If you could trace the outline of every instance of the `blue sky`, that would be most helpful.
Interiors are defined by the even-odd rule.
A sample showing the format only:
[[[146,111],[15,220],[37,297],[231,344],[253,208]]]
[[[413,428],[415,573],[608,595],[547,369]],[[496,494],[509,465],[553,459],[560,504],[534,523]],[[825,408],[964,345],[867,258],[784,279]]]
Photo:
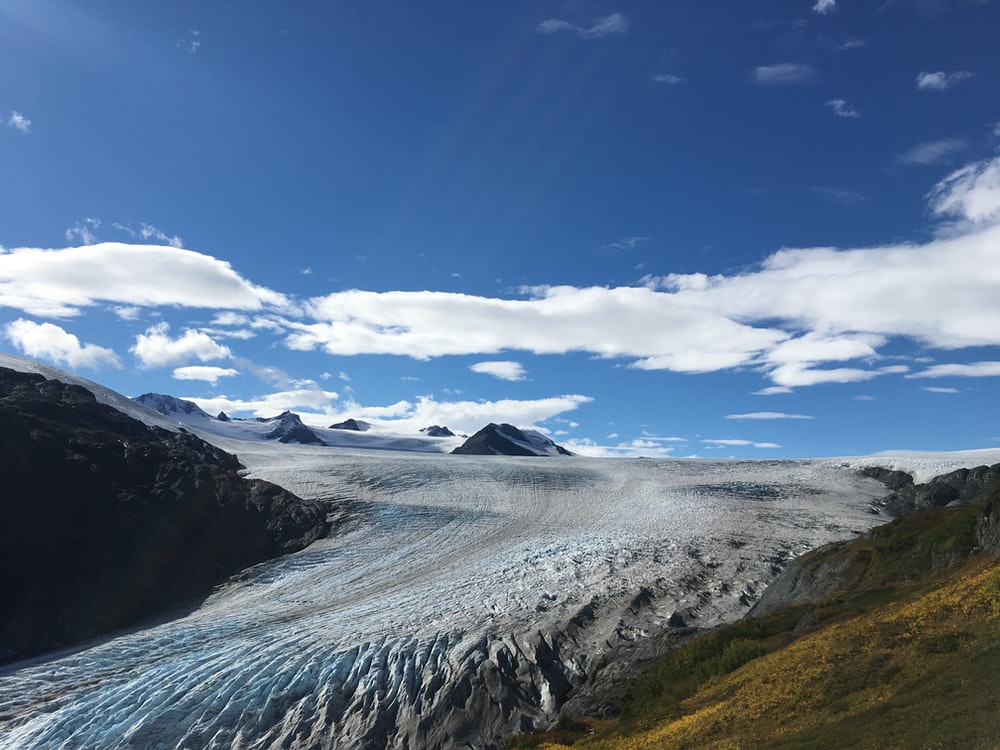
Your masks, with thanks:
[[[1000,7],[996,0],[563,2],[170,2],[0,0],[0,348],[55,364],[129,394],[167,392],[234,415],[270,416],[290,407],[316,425],[356,416],[405,433],[436,422],[469,433],[490,420],[532,425],[585,454],[777,457],[857,454],[892,449],[946,450],[997,446],[1000,364]]]

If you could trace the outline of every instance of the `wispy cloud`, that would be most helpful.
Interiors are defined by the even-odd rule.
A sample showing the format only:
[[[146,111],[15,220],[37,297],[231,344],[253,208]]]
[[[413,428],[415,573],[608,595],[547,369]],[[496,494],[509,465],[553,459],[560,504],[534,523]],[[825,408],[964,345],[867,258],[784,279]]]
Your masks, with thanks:
[[[959,389],[950,387],[946,387],[924,386],[922,390],[933,393],[951,394],[955,394],[960,393]]]
[[[959,83],[970,78],[974,77],[974,73],[960,70],[949,73],[943,71],[933,72],[920,72],[916,78],[916,86],[918,90],[933,91],[944,91],[952,88]]]
[[[836,116],[844,118],[855,118],[860,117],[860,111],[848,104],[845,99],[837,98],[826,102],[826,106],[830,107]]]
[[[82,344],[77,336],[52,323],[38,323],[23,319],[18,319],[5,325],[3,331],[6,338],[20,351],[29,357],[50,361],[75,368],[99,369],[106,366],[122,368],[121,362],[113,350],[93,344]]]
[[[944,364],[932,366],[923,371],[908,375],[909,378],[932,378],[955,377],[1000,377],[1000,361],[982,361],[968,364]]]
[[[759,66],[752,71],[752,79],[757,85],[768,86],[778,86],[812,82],[816,76],[816,70],[812,65],[799,63],[780,63],[771,65]]]
[[[752,447],[762,449],[774,449],[782,447],[778,444],[770,442],[758,442],[742,439],[702,439],[700,442],[710,447],[718,448],[729,447]]]
[[[954,138],[925,142],[917,145],[907,151],[900,154],[896,157],[896,162],[901,165],[908,166],[924,166],[936,164],[947,161],[965,149],[967,144],[962,140]]]
[[[849,39],[836,47],[836,51],[846,51],[865,47],[869,43],[864,39]]]
[[[504,361],[487,361],[476,363],[470,366],[469,369],[477,373],[486,374],[499,379],[510,381],[520,381],[525,379],[526,373],[522,364],[518,362],[506,360]]]
[[[686,79],[671,73],[662,72],[651,75],[651,80],[656,83],[670,85],[676,85],[684,83]]]
[[[12,127],[24,133],[29,133],[31,129],[31,120],[26,117],[21,113],[13,110],[7,124]]]
[[[837,0],[817,0],[813,6],[813,11],[819,14],[824,15],[829,14],[837,10]]]
[[[192,55],[197,54],[201,47],[201,33],[197,30],[189,30],[185,36],[177,40],[176,46],[185,52]]]
[[[602,246],[602,250],[614,252],[620,252],[633,250],[643,244],[649,241],[649,237],[636,235],[624,238],[614,241]]]
[[[731,414],[726,416],[725,419],[736,420],[809,420],[814,418],[808,415],[766,411],[764,412],[756,412],[740,414]]]
[[[536,27],[536,33],[547,34],[553,34],[566,31],[577,34],[580,38],[587,39],[599,38],[614,34],[624,34],[629,26],[626,17],[620,13],[612,13],[610,15],[594,18],[589,27],[583,27],[562,19],[552,18],[545,20]]]

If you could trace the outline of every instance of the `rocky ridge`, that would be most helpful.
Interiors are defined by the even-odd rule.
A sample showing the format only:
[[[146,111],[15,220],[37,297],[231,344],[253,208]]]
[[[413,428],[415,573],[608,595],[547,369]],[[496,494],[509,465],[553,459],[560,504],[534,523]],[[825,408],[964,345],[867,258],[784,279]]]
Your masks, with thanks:
[[[320,502],[303,500],[267,481],[243,479],[237,458],[185,432],[175,433],[143,424],[113,408],[98,403],[91,391],[38,375],[0,368],[0,473],[5,481],[0,499],[0,574],[5,584],[5,601],[0,617],[0,660],[9,660],[94,637],[164,611],[189,598],[202,596],[227,575],[267,558],[299,550],[328,532],[327,508]]]

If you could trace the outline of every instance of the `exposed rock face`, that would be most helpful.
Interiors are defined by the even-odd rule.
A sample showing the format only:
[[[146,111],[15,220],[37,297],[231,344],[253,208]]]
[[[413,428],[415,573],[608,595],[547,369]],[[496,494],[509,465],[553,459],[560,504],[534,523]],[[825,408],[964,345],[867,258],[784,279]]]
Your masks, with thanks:
[[[893,492],[882,501],[883,507],[897,516],[957,504],[983,503],[983,511],[976,524],[975,531],[980,553],[1000,553],[1000,464],[961,469],[934,478],[929,482],[915,485],[909,474],[878,468],[862,469],[861,474],[883,481]],[[752,611],[751,615],[762,615],[785,606],[803,604],[825,598],[856,585],[865,574],[871,559],[870,551],[851,542],[837,542],[814,550],[796,559],[769,585]],[[881,533],[876,527],[866,538]],[[942,552],[941,561],[952,559]]]
[[[455,433],[445,426],[433,425],[421,429],[420,432],[421,432],[430,437],[456,437]]]
[[[268,482],[242,479],[237,459],[189,434],[151,428],[97,401],[87,389],[0,367],[0,472],[4,486],[0,501],[0,578],[4,585],[4,602],[0,612],[0,661],[22,657],[98,635],[161,612],[188,598],[205,595],[213,584],[244,567],[273,556],[299,550],[328,532],[327,509],[320,503],[303,500]]]
[[[277,425],[264,436],[268,439],[277,440],[282,443],[297,443],[301,444],[326,446],[327,444],[303,423],[298,415],[289,411],[285,411],[276,418]]]
[[[366,431],[370,429],[370,425],[363,421],[357,420],[353,418],[350,418],[344,421],[330,425],[329,429],[338,429],[356,431]]]
[[[135,401],[151,408],[158,412],[167,416],[181,415],[202,417],[208,419],[209,415],[193,402],[167,395],[152,393],[146,393],[132,399]]]
[[[512,425],[491,423],[469,438],[460,446],[451,451],[454,454],[479,455],[529,456],[574,455],[568,451],[540,433],[530,430],[522,430]]]
[[[903,472],[874,468],[863,469],[861,474],[880,480],[894,492],[883,500],[883,508],[894,517],[915,511],[945,506],[952,502],[967,503],[980,496],[989,485],[997,481],[1000,476],[1000,463],[991,467],[981,466],[970,469],[961,469],[935,477],[926,483],[915,485],[911,477]]]

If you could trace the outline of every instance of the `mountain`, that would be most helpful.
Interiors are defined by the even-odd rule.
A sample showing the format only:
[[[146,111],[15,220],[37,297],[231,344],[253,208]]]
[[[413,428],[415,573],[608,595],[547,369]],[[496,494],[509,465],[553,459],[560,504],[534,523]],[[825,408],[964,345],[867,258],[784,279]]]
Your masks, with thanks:
[[[328,532],[327,507],[316,501],[305,501],[267,481],[242,479],[238,459],[192,435],[148,426],[97,400],[88,389],[38,375],[0,368],[0,530],[0,578],[4,600],[0,612],[0,662],[88,639],[163,612],[193,597],[204,597],[222,578],[268,558],[301,549]]]
[[[347,420],[330,425],[328,429],[335,429],[357,431],[361,432],[370,430],[371,426],[369,423],[351,418],[347,419]]]
[[[307,445],[317,445],[324,446],[328,444],[320,438],[309,428],[303,423],[298,415],[289,411],[285,411],[277,417],[270,420],[260,420],[266,422],[274,422],[273,427],[265,434],[265,438],[271,440],[277,440],[282,443],[297,443]]]
[[[432,426],[421,428],[420,432],[430,437],[457,437],[455,433],[445,426],[433,425]]]
[[[211,417],[193,402],[167,395],[152,393],[146,393],[132,399],[137,402],[155,410],[163,415],[170,416],[186,421],[191,418],[202,419],[210,419]]]
[[[451,451],[453,454],[476,455],[538,456],[574,455],[537,431],[520,429],[512,425],[490,423],[470,437],[460,446]]]

